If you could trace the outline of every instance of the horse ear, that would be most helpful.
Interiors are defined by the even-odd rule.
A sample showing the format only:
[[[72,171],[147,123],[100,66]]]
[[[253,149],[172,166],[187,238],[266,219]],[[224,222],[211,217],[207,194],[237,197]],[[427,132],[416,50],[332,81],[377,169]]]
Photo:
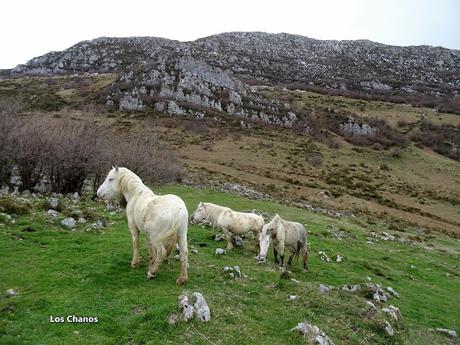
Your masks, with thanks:
[[[117,165],[115,165],[115,170],[117,173],[119,169]]]

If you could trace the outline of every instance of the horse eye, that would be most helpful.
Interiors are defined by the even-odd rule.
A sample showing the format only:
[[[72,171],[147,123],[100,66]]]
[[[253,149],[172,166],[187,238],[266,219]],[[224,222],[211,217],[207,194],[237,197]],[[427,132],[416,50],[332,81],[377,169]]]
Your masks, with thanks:
[[[110,178],[109,181],[110,182],[114,180],[114,178]]]

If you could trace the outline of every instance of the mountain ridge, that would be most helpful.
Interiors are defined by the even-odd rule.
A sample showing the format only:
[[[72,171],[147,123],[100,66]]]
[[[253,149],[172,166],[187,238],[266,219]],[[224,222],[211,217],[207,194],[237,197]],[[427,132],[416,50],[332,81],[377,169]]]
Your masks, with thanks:
[[[398,95],[424,95],[450,97],[457,97],[460,93],[460,51],[441,47],[425,46],[393,46],[367,40],[319,40],[303,36],[284,33],[271,34],[262,32],[227,32],[184,42],[163,38],[143,36],[122,38],[112,37],[102,37],[80,42],[63,51],[51,52],[35,58],[2,73],[11,76],[34,75],[46,76],[64,74],[101,73],[124,72],[135,65],[148,63],[151,59],[155,60],[160,55],[190,54],[193,58],[226,70],[230,70],[240,79],[256,83],[295,84],[320,87],[328,89],[357,91],[369,94]]]

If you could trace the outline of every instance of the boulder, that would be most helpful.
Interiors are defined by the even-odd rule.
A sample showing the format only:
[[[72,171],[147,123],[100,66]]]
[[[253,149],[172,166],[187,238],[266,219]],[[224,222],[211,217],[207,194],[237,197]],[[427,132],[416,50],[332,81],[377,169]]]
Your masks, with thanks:
[[[5,295],[8,297],[13,297],[17,295],[17,292],[16,291],[12,289],[8,289],[7,291],[6,289]]]
[[[184,295],[179,297],[179,306],[181,309],[182,314],[181,315],[181,319],[185,321],[187,321],[193,318],[194,313],[194,309],[193,305],[189,302],[188,296]]]
[[[400,309],[392,305],[389,306],[382,309],[382,312],[386,313],[395,320],[397,321],[400,320],[401,316]]]
[[[54,197],[48,199],[48,204],[50,208],[54,210],[58,210],[60,206],[60,200],[58,198]]]
[[[310,342],[316,345],[334,345],[333,341],[320,329],[318,327],[311,324],[307,322],[301,322],[295,327],[290,331],[296,331],[303,335]]]
[[[61,225],[66,228],[69,229],[75,228],[77,224],[77,223],[75,219],[71,217],[67,218],[65,218],[65,219],[61,221]]]
[[[210,309],[204,298],[202,294],[198,292],[194,292],[192,295],[192,300],[195,301],[194,304],[194,311],[198,319],[203,322],[207,322],[210,321],[211,317]]]
[[[353,293],[357,292],[357,291],[361,290],[361,286],[358,284],[353,285],[347,284],[342,287],[342,291]]]
[[[394,330],[390,323],[385,320],[384,321],[384,328],[386,332],[389,336],[393,336],[394,334]]]
[[[47,216],[53,217],[57,217],[59,214],[60,213],[52,209],[49,209],[46,213]]]
[[[215,255],[224,255],[226,252],[224,249],[220,248],[216,248],[215,253]]]
[[[436,331],[440,333],[444,334],[452,338],[457,338],[457,334],[456,331],[442,328],[436,328]]]

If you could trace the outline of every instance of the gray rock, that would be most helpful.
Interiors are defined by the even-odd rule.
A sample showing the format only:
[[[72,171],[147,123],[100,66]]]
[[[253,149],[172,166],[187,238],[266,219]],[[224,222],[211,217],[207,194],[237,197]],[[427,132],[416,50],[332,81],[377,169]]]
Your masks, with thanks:
[[[344,257],[343,256],[338,254],[337,256],[336,254],[336,262],[340,263],[344,261]]]
[[[216,234],[214,238],[215,241],[221,241],[225,240],[225,236],[222,234]]]
[[[215,255],[224,255],[226,252],[224,249],[220,248],[216,248],[215,253]]]
[[[361,286],[358,284],[353,285],[347,284],[342,287],[342,291],[353,293],[357,292],[361,290]]]
[[[331,292],[329,291],[335,287],[332,286],[328,286],[321,284],[320,284],[318,288],[319,293],[321,294],[325,294],[329,292]]]
[[[311,324],[307,322],[301,322],[295,327],[290,332],[297,331],[302,335],[310,342],[317,345],[334,345],[333,341],[320,329],[318,327]]]
[[[324,251],[319,251],[318,254],[319,255],[321,260],[323,261],[330,262],[331,260]]]
[[[244,245],[244,241],[240,236],[234,235],[236,236],[232,236],[232,242],[235,247],[243,247]]]
[[[53,197],[48,199],[48,203],[50,208],[56,210],[59,208],[60,204],[60,200],[57,198]]]
[[[457,338],[457,334],[456,331],[442,328],[436,328],[436,331],[440,333],[444,334],[452,338]]]
[[[387,287],[386,290],[396,297],[399,298],[400,296],[401,295],[397,292],[391,287]]]
[[[187,321],[193,318],[194,312],[194,307],[189,301],[188,297],[184,295],[179,297],[179,306],[181,309],[182,315],[181,313],[181,318],[183,321]]]
[[[389,336],[393,336],[394,334],[394,330],[390,323],[385,320],[384,319],[384,324],[385,324],[384,328],[386,332]]]
[[[386,313],[395,320],[397,321],[400,320],[401,316],[400,309],[392,305],[389,306],[384,308],[382,308],[382,312]]]
[[[61,221],[61,225],[69,229],[75,228],[77,224],[76,220],[74,218],[70,217],[69,218],[65,218],[65,219]]]
[[[49,209],[46,213],[47,216],[53,217],[53,218],[58,216],[59,214],[60,213],[52,209]]]
[[[5,295],[8,297],[13,297],[17,295],[18,294],[15,290],[11,289],[7,289],[9,290],[6,290]]]
[[[234,273],[236,278],[240,278],[242,277],[242,273],[240,268],[239,266],[235,266],[233,267]]]
[[[298,298],[298,296],[296,295],[289,295],[288,297],[288,301],[292,302],[293,301],[297,300]]]
[[[194,292],[192,295],[192,300],[194,300],[194,310],[198,319],[203,322],[207,322],[210,321],[211,317],[210,309],[204,298],[202,294],[198,292]]]
[[[80,217],[78,220],[78,223],[83,224],[85,224],[87,222],[85,218],[84,217]]]

